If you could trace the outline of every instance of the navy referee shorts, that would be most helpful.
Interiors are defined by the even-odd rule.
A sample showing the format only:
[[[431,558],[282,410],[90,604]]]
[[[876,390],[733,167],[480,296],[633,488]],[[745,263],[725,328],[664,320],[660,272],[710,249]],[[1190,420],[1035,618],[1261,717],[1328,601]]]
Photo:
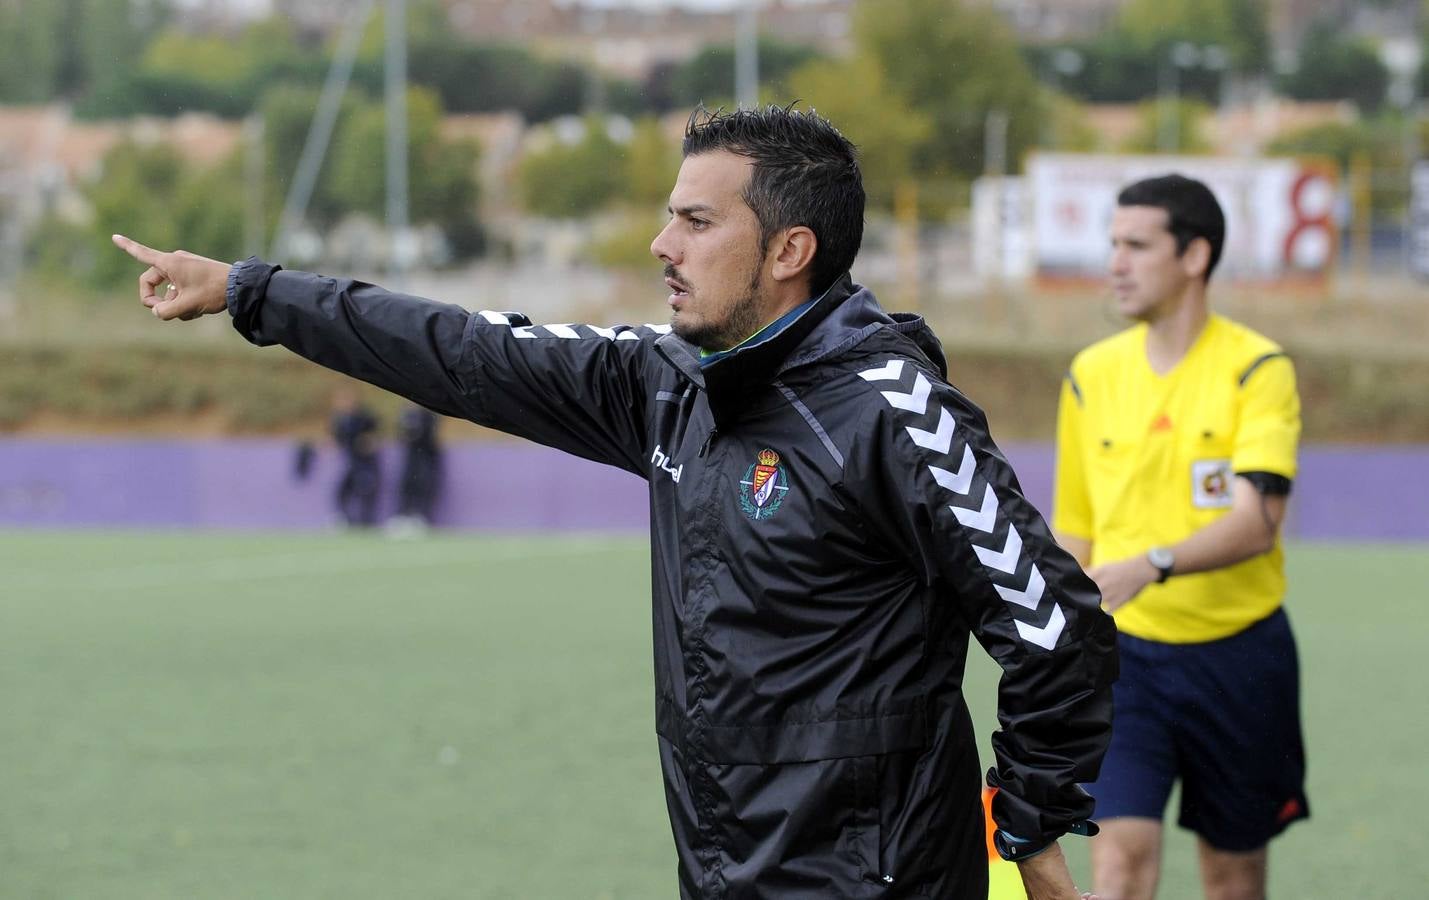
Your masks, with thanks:
[[[1171,644],[1118,635],[1121,674],[1114,687],[1113,735],[1098,780],[1087,787],[1096,799],[1096,819],[1126,816],[1162,819],[1174,782],[1182,783],[1178,824],[1200,835],[1210,846],[1227,851],[1252,851],[1264,846],[1291,823],[1310,814],[1304,790],[1305,761],[1301,726],[1297,651],[1287,614],[1281,610],[1229,638],[1194,644]]]

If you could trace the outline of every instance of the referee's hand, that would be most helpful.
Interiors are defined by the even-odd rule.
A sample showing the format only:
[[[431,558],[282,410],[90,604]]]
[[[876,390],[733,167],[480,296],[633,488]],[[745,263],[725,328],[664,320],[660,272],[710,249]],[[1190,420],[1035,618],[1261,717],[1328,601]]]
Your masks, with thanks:
[[[115,245],[148,267],[139,277],[139,299],[160,320],[191,320],[206,314],[217,313],[225,310],[228,277],[231,265],[183,251],[160,252],[116,233],[112,238]],[[162,293],[157,290],[160,285],[168,285]]]
[[[1158,580],[1160,573],[1144,555],[1096,566],[1087,570],[1087,574],[1097,585],[1102,596],[1102,606],[1108,613],[1112,613],[1133,599],[1144,589]]]

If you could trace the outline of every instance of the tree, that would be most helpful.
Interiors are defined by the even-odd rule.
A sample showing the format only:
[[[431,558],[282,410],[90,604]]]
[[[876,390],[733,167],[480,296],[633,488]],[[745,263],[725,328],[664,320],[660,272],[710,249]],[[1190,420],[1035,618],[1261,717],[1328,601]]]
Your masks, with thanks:
[[[865,54],[846,62],[823,60],[812,62],[793,73],[790,79],[790,93],[832,120],[858,148],[865,188],[872,205],[891,209],[897,185],[913,177],[913,162],[918,151],[931,136],[933,125],[929,115],[908,106],[897,93],[889,90],[885,76],[877,61]]]
[[[1205,138],[1203,124],[1210,112],[1206,105],[1195,100],[1181,99],[1177,100],[1160,100],[1145,102],[1139,105],[1137,129],[1122,148],[1125,152],[1136,153],[1170,152],[1188,154],[1207,153],[1211,148]],[[1169,114],[1175,116],[1175,144],[1171,147],[1164,146],[1163,132],[1169,105]]]
[[[475,175],[480,149],[474,142],[444,139],[439,130],[443,112],[437,96],[428,89],[410,88],[407,101],[409,150],[409,215],[412,222],[435,224],[445,232],[456,256],[463,257],[479,250],[482,243],[476,216],[479,186]],[[330,226],[353,212],[383,219],[386,211],[386,116],[383,104],[357,91],[349,91],[342,103],[324,164],[305,217],[318,226]],[[266,195],[277,199],[286,196],[317,107],[318,95],[316,89],[283,86],[272,89],[261,102],[268,176]],[[268,228],[275,224],[280,202],[273,203]]]
[[[149,38],[150,26],[167,12],[167,3],[129,0],[9,0],[0,5],[0,96],[0,102],[46,103],[61,98],[77,102],[82,112],[95,94],[122,92]]]
[[[623,150],[625,188],[620,192],[627,202],[638,207],[649,207],[660,211],[665,207],[681,163],[681,157],[677,146],[668,139],[657,118],[643,118],[636,123],[630,141]]]
[[[443,140],[439,131],[442,112],[438,98],[429,90],[414,87],[408,91],[409,184],[410,218],[415,223],[431,222],[444,229],[465,227],[474,216],[477,194],[475,176],[477,148],[469,142],[454,143]],[[317,208],[329,223],[353,211],[381,219],[386,213],[386,111],[381,103],[359,100],[354,102],[339,124],[330,152],[328,175],[323,181]]]
[[[1218,45],[1227,51],[1231,68],[1244,72],[1257,72],[1265,70],[1270,48],[1268,18],[1265,0],[1129,0],[1119,16],[1116,29],[1117,36],[1142,51],[1153,50],[1159,55],[1172,45],[1183,41],[1201,46]]]
[[[146,242],[163,247],[193,245],[205,247],[205,252],[221,259],[237,259],[243,251],[244,187],[240,174],[241,162],[236,156],[211,170],[188,165],[169,147],[122,143],[106,154],[101,175],[84,189],[95,215],[89,229],[91,242],[101,246],[113,232],[142,234]],[[94,284],[107,287],[133,280],[133,271],[127,260],[105,251],[92,257],[93,268],[86,274]]]
[[[594,118],[587,118],[583,137],[577,143],[565,144],[557,141],[545,149],[529,153],[519,165],[518,178],[523,205],[532,213],[553,218],[579,218],[590,214],[608,205],[619,193],[624,183],[623,172],[624,149],[610,137],[604,122]]]
[[[1298,100],[1352,100],[1364,111],[1375,111],[1385,102],[1390,73],[1371,43],[1361,39],[1344,37],[1331,21],[1321,20],[1308,30],[1298,53],[1298,66],[1295,71],[1280,78],[1277,87],[1287,95]]]
[[[162,32],[151,43],[134,77],[133,102],[136,111],[170,116],[186,111],[205,111],[231,118],[243,117],[253,110],[270,83],[319,85],[324,77],[327,61],[304,50],[289,24],[277,18],[251,24],[236,40],[220,35],[192,35],[173,27]],[[202,66],[194,66],[194,60],[203,60]]]
[[[1018,50],[1012,33],[991,6],[965,4],[959,0],[906,0],[898,3],[864,2],[857,8],[854,29],[855,44],[882,70],[889,92],[907,109],[920,111],[930,122],[930,135],[913,153],[913,168],[924,183],[941,183],[945,188],[966,182],[984,170],[984,142],[989,112],[1001,111],[1010,117],[1007,137],[1008,159],[1014,162],[1032,145],[1039,129],[1039,87]]]
[[[733,98],[736,50],[733,44],[709,45],[672,72],[669,79],[670,93],[676,107],[687,107],[702,102],[712,106],[719,105]],[[802,66],[822,56],[816,48],[761,36],[758,41],[760,85],[776,94],[787,94],[787,77]]]

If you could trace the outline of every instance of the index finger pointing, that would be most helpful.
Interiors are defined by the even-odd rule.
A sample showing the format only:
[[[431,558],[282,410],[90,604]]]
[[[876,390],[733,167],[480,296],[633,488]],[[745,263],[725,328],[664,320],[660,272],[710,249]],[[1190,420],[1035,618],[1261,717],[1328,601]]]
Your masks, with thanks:
[[[136,259],[149,265],[154,266],[159,265],[163,257],[162,253],[130,239],[123,235],[115,234],[110,237],[114,244]]]

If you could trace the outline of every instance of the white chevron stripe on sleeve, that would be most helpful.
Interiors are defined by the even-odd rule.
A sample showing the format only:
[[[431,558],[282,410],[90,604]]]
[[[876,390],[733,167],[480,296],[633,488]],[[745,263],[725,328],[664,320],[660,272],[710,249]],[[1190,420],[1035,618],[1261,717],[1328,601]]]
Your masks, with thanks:
[[[950,448],[955,425],[955,421],[952,415],[944,408],[940,407],[940,416],[936,432],[931,432],[910,426],[905,427],[913,442],[920,447],[942,454],[948,453]]]
[[[631,330],[620,331],[616,336],[615,340],[639,340],[640,338],[636,331]]]
[[[955,516],[963,526],[973,528],[985,533],[991,533],[995,527],[999,503],[990,484],[986,489],[980,509],[975,510],[954,506],[949,506]]]
[[[903,371],[904,361],[895,359],[881,367],[860,372],[858,376],[869,382],[900,379]]]
[[[476,314],[489,324],[498,325],[510,325],[508,317],[505,313],[488,310],[481,310]]]
[[[1004,601],[1020,606],[1029,610],[1036,610],[1043,596],[1045,589],[1045,581],[1035,563],[1031,568],[1026,588],[1022,590],[998,585],[994,585],[997,591]]]
[[[548,332],[560,338],[569,339],[579,339],[581,334],[568,324],[551,324],[544,327]]]
[[[617,332],[613,328],[594,326],[587,326],[596,334],[608,340],[615,340],[617,336]]]
[[[980,561],[987,567],[1012,575],[1016,570],[1022,548],[1022,540],[1015,527],[1009,527],[1008,536],[1003,549],[998,551],[979,546],[974,544],[973,548]]]
[[[923,373],[919,372],[916,376],[912,390],[906,393],[894,391],[881,392],[890,405],[896,408],[916,413],[921,415],[926,411],[927,401],[932,387]]]
[[[1019,620],[1015,621],[1018,632],[1024,640],[1048,650],[1053,650],[1065,626],[1065,617],[1059,605],[1053,603],[1052,612],[1046,626],[1040,628]]]
[[[672,331],[672,325],[668,323],[662,324],[650,324],[646,323],[645,327],[650,329],[654,333],[663,335]]]
[[[967,495],[970,491],[973,475],[975,471],[975,463],[970,446],[964,445],[963,456],[957,472],[952,472],[929,464],[929,470],[939,485],[948,490],[960,495]]]
[[[970,497],[977,470],[976,457],[969,443],[964,442],[956,471],[945,467],[951,460],[951,446],[958,422],[947,408],[938,403],[937,426],[931,431],[909,425],[903,426],[916,446],[937,455],[939,459],[927,463],[928,470],[941,488],[963,497]],[[1049,601],[1051,608],[1046,624],[1041,627],[1013,618],[1017,633],[1024,642],[1050,651],[1054,649],[1066,626],[1066,616],[1060,605],[1046,597],[1047,583],[1035,562],[1029,568],[1025,587],[1019,588],[992,583],[1002,602],[1036,613]],[[973,537],[990,540],[999,526],[1001,503],[991,484],[986,484],[979,508],[975,509],[952,505],[948,506],[959,524],[970,531]],[[990,548],[973,541],[971,545],[980,563],[989,570],[1015,576],[1022,558],[1023,540],[1016,527],[1009,520],[1006,539],[1001,549]],[[933,393],[930,379],[915,367],[915,374],[909,391],[889,390],[880,392],[891,408],[926,417],[929,400]],[[906,369],[904,360],[894,359],[882,366],[857,373],[867,382],[901,381]]]
[[[512,329],[514,336],[518,338],[527,339],[533,339],[537,337],[532,331],[535,326],[520,326]]]

